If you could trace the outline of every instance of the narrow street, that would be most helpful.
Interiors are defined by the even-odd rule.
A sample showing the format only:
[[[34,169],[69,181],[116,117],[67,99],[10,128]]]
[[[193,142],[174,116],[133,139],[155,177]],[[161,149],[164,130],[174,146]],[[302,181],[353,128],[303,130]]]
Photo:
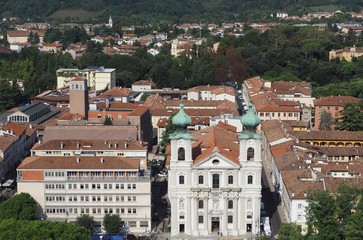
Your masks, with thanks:
[[[270,172],[270,170],[264,167],[267,165],[265,163],[263,168],[262,175],[262,180],[263,184],[262,193],[262,200],[264,203],[267,214],[270,219],[271,230],[272,232],[272,236],[275,236],[279,231],[281,223],[282,225],[283,219],[283,211],[281,206],[279,203],[278,195],[274,192],[270,190],[275,188],[274,187],[272,181],[272,180],[268,174],[266,174]]]

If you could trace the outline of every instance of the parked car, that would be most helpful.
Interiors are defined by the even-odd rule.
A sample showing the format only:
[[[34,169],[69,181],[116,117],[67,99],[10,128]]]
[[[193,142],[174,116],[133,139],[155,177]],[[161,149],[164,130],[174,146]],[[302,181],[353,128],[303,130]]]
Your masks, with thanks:
[[[265,210],[262,210],[260,216],[261,223],[265,223],[265,220],[267,216],[268,218],[267,213]]]

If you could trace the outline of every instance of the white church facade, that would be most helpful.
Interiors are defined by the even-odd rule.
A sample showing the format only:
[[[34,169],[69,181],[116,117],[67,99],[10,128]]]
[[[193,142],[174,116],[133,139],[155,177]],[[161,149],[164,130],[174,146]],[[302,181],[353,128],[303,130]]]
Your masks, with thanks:
[[[245,130],[240,135],[220,127],[208,127],[192,134],[187,132],[186,128],[191,122],[190,118],[184,111],[182,104],[180,110],[172,119],[178,130],[170,135],[171,141],[168,192],[171,204],[171,237],[176,238],[180,236],[216,236],[220,235],[227,236],[248,236],[260,234],[261,171],[262,167],[261,154],[261,135],[254,132],[260,122],[259,118],[254,114],[251,106],[248,112],[241,120]]]

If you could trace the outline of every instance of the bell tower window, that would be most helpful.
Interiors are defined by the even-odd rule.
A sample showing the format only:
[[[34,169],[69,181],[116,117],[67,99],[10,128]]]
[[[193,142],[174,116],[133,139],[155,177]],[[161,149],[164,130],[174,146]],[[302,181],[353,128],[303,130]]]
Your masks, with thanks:
[[[254,149],[251,147],[250,146],[247,150],[247,161],[253,160],[254,158]]]
[[[181,161],[185,160],[185,149],[181,147],[181,148],[178,149],[178,160],[183,160]]]

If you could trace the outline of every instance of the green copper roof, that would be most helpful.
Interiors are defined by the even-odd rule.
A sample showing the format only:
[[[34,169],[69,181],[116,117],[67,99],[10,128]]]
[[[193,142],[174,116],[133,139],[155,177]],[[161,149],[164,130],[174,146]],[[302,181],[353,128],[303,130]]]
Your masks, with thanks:
[[[176,127],[185,128],[189,125],[190,125],[192,121],[190,116],[185,113],[184,109],[184,105],[182,102],[180,105],[180,109],[178,113],[172,118],[172,122]]]
[[[248,131],[252,132],[260,123],[261,122],[259,117],[254,113],[253,106],[252,102],[250,102],[248,110],[246,114],[241,118],[241,122],[244,128]]]

